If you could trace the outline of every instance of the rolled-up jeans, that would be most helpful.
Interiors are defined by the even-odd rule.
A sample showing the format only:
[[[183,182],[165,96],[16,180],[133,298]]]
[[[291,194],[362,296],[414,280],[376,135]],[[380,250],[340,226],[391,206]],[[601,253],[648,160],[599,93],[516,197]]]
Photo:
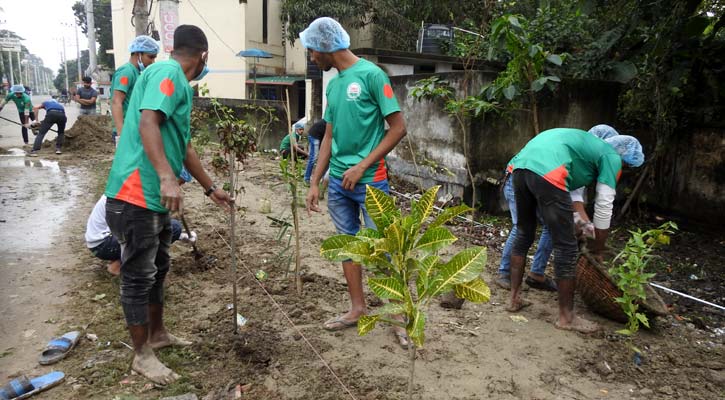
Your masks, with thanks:
[[[517,211],[512,177],[508,176],[504,185],[503,190],[504,196],[508,203],[509,208],[512,220],[512,227],[504,246],[503,252],[500,265],[498,272],[500,276],[505,277],[510,276],[510,259],[511,253],[517,232]],[[541,235],[531,267],[531,272],[538,275],[544,275],[549,258],[553,249],[548,227],[542,223],[543,227]]]
[[[547,181],[541,176],[529,170],[523,169],[515,169],[512,176],[518,217],[517,226],[517,233],[512,252],[513,256],[525,256],[534,240],[537,221],[537,209],[544,224],[548,226],[552,239],[555,258],[554,264],[556,280],[574,279],[576,271],[575,267],[578,254],[578,243],[574,233],[573,210],[572,202],[569,192],[558,188]]]
[[[307,162],[306,170],[304,176],[304,181],[309,183],[311,178],[312,173],[319,153],[320,140],[308,135],[309,145],[310,143],[309,150],[309,156]]]
[[[135,205],[108,197],[106,205],[106,222],[121,246],[121,282],[120,287],[121,301],[127,325],[146,325],[148,321],[148,304],[163,304],[163,284],[170,265],[169,249],[172,237],[171,219],[168,213],[158,213]]]

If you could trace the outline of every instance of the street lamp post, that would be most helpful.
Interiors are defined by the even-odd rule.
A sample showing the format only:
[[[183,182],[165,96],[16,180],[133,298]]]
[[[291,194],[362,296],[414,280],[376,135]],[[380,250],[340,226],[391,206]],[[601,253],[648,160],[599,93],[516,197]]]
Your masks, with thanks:
[[[77,25],[73,23],[65,22],[61,22],[62,26],[73,28],[75,35],[76,46],[77,54],[77,81],[81,81],[83,76],[82,73],[81,60],[78,34]]]

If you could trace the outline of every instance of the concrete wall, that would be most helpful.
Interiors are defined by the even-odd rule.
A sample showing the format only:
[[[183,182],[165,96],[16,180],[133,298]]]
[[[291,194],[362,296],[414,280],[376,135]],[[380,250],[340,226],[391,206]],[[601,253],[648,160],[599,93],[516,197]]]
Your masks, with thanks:
[[[695,128],[675,135],[679,140],[671,145],[662,159],[653,165],[659,179],[648,179],[642,190],[647,203],[663,210],[709,223],[721,220],[725,206],[725,126]],[[427,187],[438,183],[443,186],[441,194],[449,193],[469,199],[472,188],[466,172],[462,133],[455,120],[442,112],[442,104],[425,100],[419,102],[408,95],[417,80],[431,75],[390,77],[407,124],[408,135],[387,158],[393,174],[416,185]],[[620,128],[620,133],[633,135],[641,140],[647,160],[652,156],[655,146],[653,132],[631,131],[618,126],[616,117],[619,89],[617,83],[594,81],[564,80],[556,94],[547,93],[541,98],[539,117],[542,130],[558,127],[571,127],[587,130],[593,125],[604,123]],[[483,210],[500,211],[500,200],[496,185],[490,183],[500,178],[507,163],[534,135],[530,113],[519,112],[503,117],[487,115],[485,119],[471,120],[470,160],[477,184],[476,188]],[[483,84],[493,79],[494,74],[478,73],[468,85],[469,93],[476,93]],[[452,83],[459,96],[463,93],[463,72],[438,74]],[[627,168],[620,183],[633,188],[637,173]],[[619,199],[624,200],[624,193],[620,191]]]

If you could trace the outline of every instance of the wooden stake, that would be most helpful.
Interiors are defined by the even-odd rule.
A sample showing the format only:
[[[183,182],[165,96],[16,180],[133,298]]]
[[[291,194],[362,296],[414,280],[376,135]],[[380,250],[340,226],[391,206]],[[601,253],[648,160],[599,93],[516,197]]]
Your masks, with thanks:
[[[238,335],[239,328],[237,322],[238,307],[237,306],[237,277],[236,254],[235,216],[236,212],[236,203],[232,207],[232,211],[230,221],[230,236],[231,258],[231,278],[233,285],[233,297],[232,301],[233,307],[233,313],[234,333]],[[230,176],[229,180],[232,193],[232,196],[236,197],[235,183],[236,163],[234,152],[233,151],[228,154],[229,160]]]

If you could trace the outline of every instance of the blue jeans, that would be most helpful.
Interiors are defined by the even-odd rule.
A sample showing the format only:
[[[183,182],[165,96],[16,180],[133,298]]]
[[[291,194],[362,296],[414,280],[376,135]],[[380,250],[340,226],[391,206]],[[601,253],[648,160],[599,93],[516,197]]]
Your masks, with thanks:
[[[503,188],[504,196],[508,203],[512,220],[512,228],[505,244],[498,272],[500,276],[506,277],[510,276],[510,258],[517,231],[517,221],[518,223],[516,203],[513,186],[513,177],[509,175]],[[553,249],[553,246],[548,227],[542,223],[543,229],[531,268],[531,272],[538,275],[544,275],[547,263]]]
[[[309,150],[309,156],[307,162],[306,170],[304,176],[304,182],[310,183],[311,175],[313,171],[319,151],[320,141],[313,137],[308,135],[309,145],[310,143]]]
[[[366,194],[366,186],[369,185],[385,192],[389,194],[389,188],[388,181],[384,180],[379,182],[363,183],[359,183],[355,186],[353,191],[349,191],[342,188],[342,181],[341,179],[330,176],[328,190],[328,210],[338,233],[343,234],[355,235],[360,229],[360,212],[362,211],[365,225],[367,228],[376,229],[376,226],[368,214],[364,205]]]

